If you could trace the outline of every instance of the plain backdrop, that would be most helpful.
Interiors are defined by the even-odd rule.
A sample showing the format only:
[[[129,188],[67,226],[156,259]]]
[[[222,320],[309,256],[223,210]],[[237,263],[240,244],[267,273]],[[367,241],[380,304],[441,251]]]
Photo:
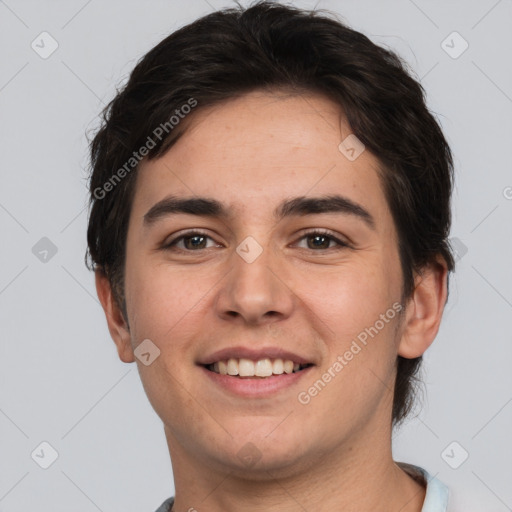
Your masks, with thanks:
[[[0,260],[0,511],[81,512],[152,511],[174,492],[171,466],[161,423],[146,399],[135,364],[120,362],[95,293],[93,276],[84,265],[87,212],[87,131],[97,127],[99,110],[108,103],[141,56],[172,31],[202,15],[231,4],[226,0],[153,1],[104,0],[0,0]],[[438,118],[454,153],[457,178],[453,202],[452,240],[458,252],[457,272],[451,279],[450,296],[439,335],[425,356],[423,408],[394,435],[394,459],[421,465],[450,487],[454,512],[503,512],[512,510],[511,428],[512,424],[512,270],[512,76],[510,56],[512,49],[512,2],[508,0],[457,1],[391,0],[294,1],[300,7],[329,9],[377,43],[394,49],[405,58],[426,90],[429,107]]]

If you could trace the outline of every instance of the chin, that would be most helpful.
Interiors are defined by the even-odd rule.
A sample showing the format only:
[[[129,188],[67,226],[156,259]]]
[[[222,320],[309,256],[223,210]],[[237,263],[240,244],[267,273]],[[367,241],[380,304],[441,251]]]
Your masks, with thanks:
[[[237,475],[250,480],[262,481],[267,480],[271,477],[284,476],[290,476],[296,473],[300,473],[302,468],[306,469],[310,467],[311,461],[307,454],[309,450],[303,450],[306,446],[306,440],[295,439],[286,432],[270,440],[268,428],[263,435],[253,429],[249,435],[238,435],[228,441],[227,445],[219,444],[216,453],[211,455],[219,465],[223,466],[225,470],[236,473]]]

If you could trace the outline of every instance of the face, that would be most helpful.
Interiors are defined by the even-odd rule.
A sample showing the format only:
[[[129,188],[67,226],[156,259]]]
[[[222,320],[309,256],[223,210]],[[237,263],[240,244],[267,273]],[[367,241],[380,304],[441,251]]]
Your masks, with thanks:
[[[379,179],[376,158],[366,149],[355,160],[350,149],[341,151],[339,145],[351,132],[338,106],[320,95],[290,96],[256,92],[215,107],[196,111],[182,138],[161,158],[142,164],[138,175],[127,237],[125,287],[130,339],[118,343],[124,361],[136,360],[147,397],[164,423],[171,452],[186,454],[204,466],[252,472],[304,467],[330,453],[348,457],[353,449],[389,428],[395,365],[401,335],[399,316],[402,282],[395,227]],[[150,354],[160,354],[147,366],[132,354],[142,340],[150,340]],[[178,200],[197,199],[182,209]]]

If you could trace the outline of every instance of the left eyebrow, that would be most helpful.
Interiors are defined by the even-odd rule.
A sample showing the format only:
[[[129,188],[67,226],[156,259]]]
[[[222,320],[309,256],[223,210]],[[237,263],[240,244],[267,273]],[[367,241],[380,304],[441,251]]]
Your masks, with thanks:
[[[371,229],[375,230],[375,221],[373,217],[364,207],[348,198],[340,195],[330,195],[321,197],[297,197],[283,201],[273,212],[274,218],[279,221],[286,217],[299,216],[327,213],[339,213],[358,217],[368,225]],[[230,218],[232,214],[227,207],[217,200],[206,197],[184,197],[168,196],[151,207],[144,216],[144,225],[148,226],[165,217],[176,214],[186,214],[216,218]]]
[[[328,195],[330,196],[308,198],[303,196],[284,201],[274,212],[274,217],[278,220],[292,215],[301,216],[314,214],[331,213],[338,213],[355,216],[365,222],[371,229],[375,230],[375,221],[373,217],[364,207],[348,198],[340,195]]]

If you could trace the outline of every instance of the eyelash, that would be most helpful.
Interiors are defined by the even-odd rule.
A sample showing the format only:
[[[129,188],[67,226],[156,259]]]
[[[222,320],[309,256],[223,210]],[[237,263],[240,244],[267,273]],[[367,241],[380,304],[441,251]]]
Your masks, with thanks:
[[[333,247],[326,249],[315,250],[313,249],[305,249],[315,252],[322,252],[332,250],[341,250],[350,246],[349,244],[341,240],[328,230],[323,230],[319,229],[304,233],[298,240],[301,240],[305,238],[316,236],[321,236],[326,237],[337,243],[339,247]],[[193,238],[196,236],[201,236],[212,239],[207,233],[200,231],[194,230],[182,234],[178,237],[163,246],[162,249],[165,250],[190,253],[195,252],[199,252],[206,249],[191,250],[187,249],[176,248],[175,245],[182,240],[188,238]]]

